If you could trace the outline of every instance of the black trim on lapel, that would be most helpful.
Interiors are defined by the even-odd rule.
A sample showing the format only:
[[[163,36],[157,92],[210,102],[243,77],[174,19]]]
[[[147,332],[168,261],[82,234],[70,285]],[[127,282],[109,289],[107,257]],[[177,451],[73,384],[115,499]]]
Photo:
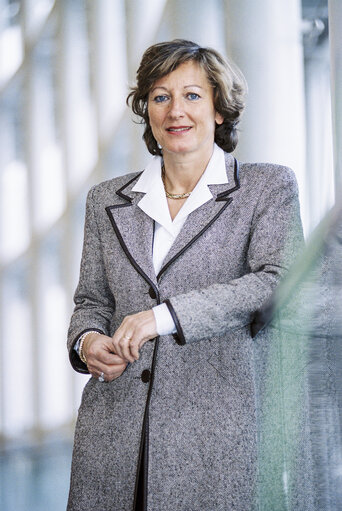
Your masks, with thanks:
[[[111,213],[111,209],[116,208],[131,206],[131,204],[119,204],[121,205],[109,206],[105,208],[105,209],[115,232],[121,246],[130,262],[135,269],[154,290],[156,294],[158,304],[160,304],[159,290],[152,280],[148,276],[142,269],[133,257],[128,249],[118,228],[116,224],[113,216]]]
[[[216,198],[216,201],[223,201],[228,200],[227,197],[229,194],[239,189],[240,188],[239,171],[239,164],[238,160],[234,157],[234,176],[235,186],[232,188],[224,192],[219,193]]]
[[[115,233],[124,252],[130,262],[135,269],[154,290],[156,294],[158,303],[160,303],[159,293],[156,284],[143,268],[146,268],[141,263],[131,252],[127,243],[129,240],[125,240],[120,230],[120,224],[117,223],[118,220],[113,213],[113,211],[128,207],[128,208],[135,205],[135,199],[123,192],[126,189],[141,177],[142,171],[131,179],[115,192],[117,196],[126,202],[124,202],[105,207],[105,209]],[[154,220],[151,229],[152,228],[152,241],[153,243],[154,229]],[[144,215],[144,213],[139,210],[140,215]],[[152,253],[152,246],[151,248],[151,255]],[[151,266],[152,264],[152,257],[151,259]]]
[[[230,198],[226,199],[222,199],[220,200],[225,200],[226,202],[220,210],[202,230],[198,232],[198,234],[192,238],[190,242],[187,244],[165,264],[159,272],[157,276],[157,280],[160,281],[159,280],[162,275],[169,267],[169,266],[173,264],[175,260],[179,258],[179,256],[183,254],[198,238],[202,236],[202,235],[216,220],[226,208],[230,203],[233,200]]]
[[[133,182],[141,176],[142,172],[141,172],[137,175],[127,183],[120,188],[120,189],[116,191],[116,194],[121,198],[127,201],[131,204],[133,199],[121,192],[126,188]],[[116,207],[118,206],[114,206],[112,207]],[[127,203],[126,205],[128,205]]]
[[[233,198],[227,196],[240,188],[239,171],[239,164],[235,157],[234,159],[234,187],[220,193],[216,196],[215,202],[224,202],[223,206],[209,222],[181,249],[172,257],[168,260],[166,264],[162,267],[157,276],[157,281],[159,281],[164,272],[194,243],[197,239],[201,237],[206,230],[215,222],[227,207],[233,200]]]

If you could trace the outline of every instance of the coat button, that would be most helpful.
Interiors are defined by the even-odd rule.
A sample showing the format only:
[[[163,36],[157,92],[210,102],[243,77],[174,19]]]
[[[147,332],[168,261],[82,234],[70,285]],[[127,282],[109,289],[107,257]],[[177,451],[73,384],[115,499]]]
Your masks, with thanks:
[[[151,286],[149,289],[149,294],[152,299],[156,299],[156,294],[153,288]]]
[[[141,375],[141,379],[144,383],[148,383],[149,382],[151,377],[151,373],[149,369],[146,369],[142,371]]]

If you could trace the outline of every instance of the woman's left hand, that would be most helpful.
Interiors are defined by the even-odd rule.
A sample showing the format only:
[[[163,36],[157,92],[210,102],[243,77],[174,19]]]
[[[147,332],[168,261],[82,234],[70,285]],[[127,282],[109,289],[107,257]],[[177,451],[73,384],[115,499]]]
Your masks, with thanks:
[[[126,316],[112,338],[113,342],[114,351],[118,356],[131,363],[139,359],[139,351],[146,341],[153,339],[157,336],[156,325],[154,314],[152,310],[144,311],[132,315]]]

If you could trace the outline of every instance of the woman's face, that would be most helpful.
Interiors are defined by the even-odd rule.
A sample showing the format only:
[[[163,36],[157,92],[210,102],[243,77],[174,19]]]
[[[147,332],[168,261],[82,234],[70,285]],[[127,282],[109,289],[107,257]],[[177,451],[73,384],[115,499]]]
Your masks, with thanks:
[[[213,89],[209,83],[205,72],[196,62],[190,61],[180,65],[176,70],[163,77],[155,82],[149,94],[148,101],[148,111],[150,124],[154,137],[162,147],[164,156],[166,152],[172,154],[195,154],[210,157],[214,141],[215,123],[220,124],[224,121],[222,116],[215,111],[213,96]]]

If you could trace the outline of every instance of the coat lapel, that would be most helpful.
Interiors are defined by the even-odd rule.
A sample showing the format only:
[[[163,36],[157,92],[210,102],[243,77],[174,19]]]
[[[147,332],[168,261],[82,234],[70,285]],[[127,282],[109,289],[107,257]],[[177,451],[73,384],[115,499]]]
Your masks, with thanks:
[[[140,175],[137,175],[116,192],[119,202],[111,206],[105,207],[115,232],[124,251],[132,264],[150,285],[156,286],[157,282],[178,257],[184,253],[216,220],[228,206],[233,199],[231,195],[240,187],[238,174],[239,168],[238,161],[228,154],[226,158],[226,169],[228,177],[228,183],[223,185],[211,185],[210,188],[213,195],[213,199],[204,204],[190,214],[166,257],[157,278],[153,266],[152,254],[154,223],[152,219],[141,210],[137,204],[142,197],[142,193],[131,191]]]
[[[227,153],[226,158],[226,169],[229,183],[221,185],[209,185],[213,198],[209,201],[190,213],[183,227],[172,246],[165,259],[162,267],[157,277],[159,279],[176,260],[181,255],[212,225],[228,206],[233,199],[230,195],[240,188],[239,175],[239,165],[237,160]]]
[[[137,205],[143,195],[142,193],[130,192],[140,175],[137,175],[116,192],[120,202],[111,206],[105,207],[114,230],[125,253],[134,267],[145,279],[150,285],[158,283],[157,282],[152,259],[152,251],[154,227],[153,219],[146,215]]]

